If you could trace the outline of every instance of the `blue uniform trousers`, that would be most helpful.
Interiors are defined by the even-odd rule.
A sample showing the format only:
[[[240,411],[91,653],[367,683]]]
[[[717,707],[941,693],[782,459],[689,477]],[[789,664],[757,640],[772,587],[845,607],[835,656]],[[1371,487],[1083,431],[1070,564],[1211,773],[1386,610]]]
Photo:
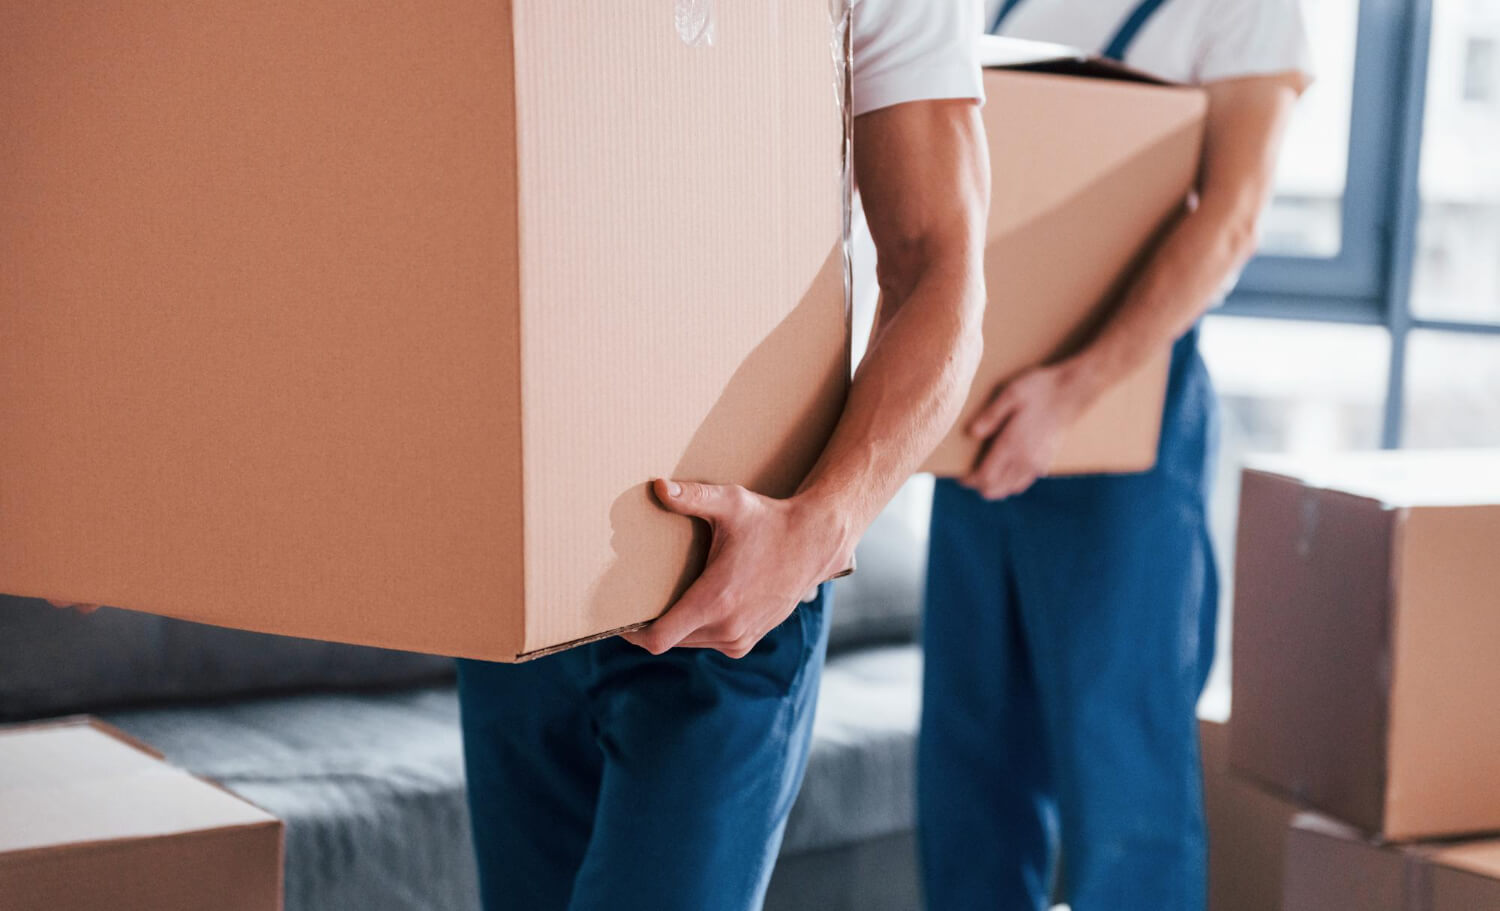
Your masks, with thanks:
[[[733,660],[710,650],[676,649],[656,657],[615,637],[519,665],[460,661],[459,682],[470,810],[484,909],[524,911],[755,911],[761,904],[785,823],[803,776],[826,641],[825,588],[816,602],[802,605],[743,659]]]
[[[1158,465],[1148,474],[1044,479],[1019,496],[992,503],[950,481],[940,481],[935,494],[924,629],[925,691],[919,754],[919,830],[928,907],[934,911],[1032,911],[1049,905],[1059,843],[1065,866],[1063,890],[1074,911],[1203,911],[1206,855],[1195,705],[1212,659],[1218,582],[1206,524],[1207,482],[1216,430],[1214,400],[1193,330],[1174,349]]]

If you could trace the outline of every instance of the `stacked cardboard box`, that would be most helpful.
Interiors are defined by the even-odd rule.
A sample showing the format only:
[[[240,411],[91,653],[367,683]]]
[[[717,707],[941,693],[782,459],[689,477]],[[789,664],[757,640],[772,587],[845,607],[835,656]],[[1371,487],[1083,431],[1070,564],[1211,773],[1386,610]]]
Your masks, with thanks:
[[[1500,713],[1493,712],[1493,696],[1500,688],[1500,452],[1434,453],[1401,452],[1258,461],[1244,473],[1240,507],[1234,621],[1234,674],[1228,774],[1253,787],[1321,811],[1280,828],[1285,844],[1284,911],[1500,909],[1500,847],[1493,842],[1459,840],[1500,832]]]
[[[279,911],[282,905],[282,823],[224,790],[165,763],[153,751],[116,730],[94,721],[65,721],[0,729],[0,907],[8,911],[202,911]]]

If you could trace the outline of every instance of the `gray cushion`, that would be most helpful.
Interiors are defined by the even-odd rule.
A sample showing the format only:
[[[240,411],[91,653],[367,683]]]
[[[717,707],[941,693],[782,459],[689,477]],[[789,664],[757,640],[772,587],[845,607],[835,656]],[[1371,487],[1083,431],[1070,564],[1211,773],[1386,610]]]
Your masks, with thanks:
[[[836,581],[829,635],[829,647],[834,652],[872,644],[914,641],[919,626],[926,559],[926,540],[917,528],[925,528],[924,515],[911,515],[923,489],[910,485],[874,522],[857,548],[857,569],[854,575]]]
[[[893,835],[806,853],[782,856],[776,865],[765,900],[764,911],[918,911],[922,906],[918,876],[915,833],[907,831]]]
[[[286,822],[286,911],[357,909],[364,911],[474,911],[478,906],[474,863],[469,844],[456,695],[447,687],[372,694],[325,694],[236,703],[219,707],[196,706],[111,714],[105,719],[161,750],[174,763],[217,781]]]
[[[171,761],[221,782],[287,822],[287,911],[358,908],[370,911],[473,911],[476,902],[463,791],[463,773],[455,691],[445,687],[398,692],[310,695],[216,706],[192,706],[108,714],[106,719],[163,751]],[[832,659],[826,669],[806,781],[788,824],[783,855],[829,852],[826,857],[846,857],[840,849],[909,832],[912,826],[914,754],[920,660],[914,646],[859,651]]]
[[[914,824],[915,742],[920,709],[921,655],[916,645],[899,645],[857,650],[833,657],[825,668],[814,728],[814,741],[801,794],[788,821],[783,851],[790,853],[826,848],[904,831]]]
[[[228,698],[251,694],[324,687],[392,686],[444,679],[453,673],[450,659],[230,630],[140,613],[104,608],[87,616],[27,599],[0,596],[0,719],[22,719],[127,705]]]

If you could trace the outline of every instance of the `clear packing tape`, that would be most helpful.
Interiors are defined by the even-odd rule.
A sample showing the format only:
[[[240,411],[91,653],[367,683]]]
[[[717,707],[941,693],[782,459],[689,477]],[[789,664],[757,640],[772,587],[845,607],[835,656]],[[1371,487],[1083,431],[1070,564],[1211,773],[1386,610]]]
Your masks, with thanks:
[[[854,188],[854,174],[852,158],[853,108],[852,99],[852,34],[853,0],[829,0],[830,32],[830,47],[834,72],[834,89],[838,113],[842,126],[842,138],[840,186],[842,198],[841,241],[843,262],[845,319],[852,324],[853,312],[853,292],[852,227]],[[852,371],[852,363],[847,365]]]

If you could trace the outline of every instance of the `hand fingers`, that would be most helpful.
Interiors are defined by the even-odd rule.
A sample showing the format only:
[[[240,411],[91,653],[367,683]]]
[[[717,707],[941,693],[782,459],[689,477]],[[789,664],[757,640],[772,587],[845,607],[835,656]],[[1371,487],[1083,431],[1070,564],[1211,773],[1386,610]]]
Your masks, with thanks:
[[[971,420],[967,428],[968,435],[980,439],[988,438],[997,432],[1017,409],[1019,401],[1008,387],[999,392],[976,417]]]
[[[1037,477],[1036,471],[1020,460],[1008,454],[1003,445],[1004,437],[998,439],[976,469],[960,480],[961,484],[992,500],[1002,499],[1020,492],[1030,486]]]
[[[713,612],[723,593],[714,565],[710,564],[706,570],[668,610],[645,628],[623,635],[628,641],[654,654],[659,655],[676,646],[705,626],[715,621],[717,616]]]
[[[743,488],[731,485],[716,485],[666,479],[657,479],[654,483],[654,490],[658,499],[665,508],[675,513],[701,518],[712,522],[725,518],[741,505],[744,492]]]

